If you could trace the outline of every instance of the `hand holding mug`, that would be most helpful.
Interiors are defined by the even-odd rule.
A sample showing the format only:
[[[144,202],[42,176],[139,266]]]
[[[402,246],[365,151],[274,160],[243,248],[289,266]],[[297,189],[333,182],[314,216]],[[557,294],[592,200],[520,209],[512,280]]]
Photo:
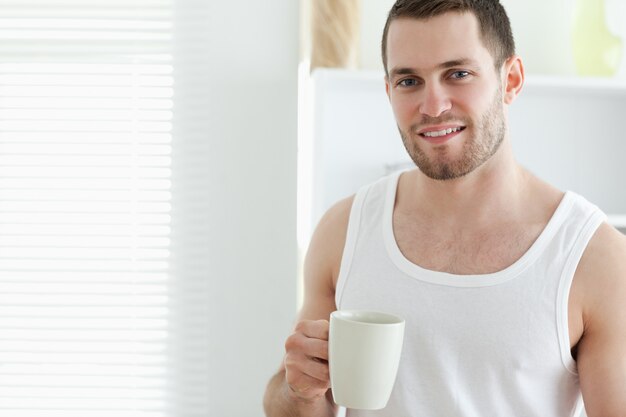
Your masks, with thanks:
[[[328,365],[328,352],[329,322],[325,320],[303,320],[298,322],[292,335],[287,339],[285,344],[286,354],[284,360],[286,381],[289,388],[295,396],[303,400],[313,400],[324,397],[330,386],[330,381]]]

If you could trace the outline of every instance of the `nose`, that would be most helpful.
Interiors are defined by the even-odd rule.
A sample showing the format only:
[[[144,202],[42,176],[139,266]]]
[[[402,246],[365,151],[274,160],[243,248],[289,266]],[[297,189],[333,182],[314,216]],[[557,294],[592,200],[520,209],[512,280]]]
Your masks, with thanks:
[[[451,102],[448,94],[442,86],[435,84],[425,85],[423,92],[424,94],[421,102],[419,108],[420,113],[432,117],[437,117],[451,109]]]

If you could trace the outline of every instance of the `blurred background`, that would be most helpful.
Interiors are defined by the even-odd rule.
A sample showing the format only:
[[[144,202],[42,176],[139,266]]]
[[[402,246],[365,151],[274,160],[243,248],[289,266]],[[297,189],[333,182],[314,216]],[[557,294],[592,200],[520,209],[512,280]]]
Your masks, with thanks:
[[[355,192],[359,185],[406,165],[386,101],[379,54],[382,29],[391,0],[281,0],[228,2],[209,0],[0,0],[0,416],[23,417],[127,417],[262,416],[263,389],[282,359],[284,341],[291,329],[301,298],[301,264],[314,223],[332,201]],[[625,225],[626,202],[620,194],[624,146],[612,126],[626,104],[626,75],[623,54],[625,7],[617,0],[607,0],[598,25],[590,29],[576,23],[579,11],[588,18],[592,12],[581,0],[504,0],[528,75],[528,98],[512,116],[512,124],[524,138],[522,122],[532,116],[536,127],[555,122],[539,117],[547,112],[568,125],[574,119],[596,120],[595,125],[574,125],[554,143],[520,143],[517,150],[528,165],[560,186],[591,194],[619,228]],[[607,48],[606,61],[587,58],[585,45],[573,45],[574,34],[589,31]],[[351,140],[370,144],[360,153]],[[572,149],[557,160],[552,155],[565,148]],[[590,136],[601,145],[586,149]],[[587,107],[566,108],[573,103],[587,103]],[[593,182],[586,180],[588,172],[598,174]],[[576,140],[568,132],[584,132]]]

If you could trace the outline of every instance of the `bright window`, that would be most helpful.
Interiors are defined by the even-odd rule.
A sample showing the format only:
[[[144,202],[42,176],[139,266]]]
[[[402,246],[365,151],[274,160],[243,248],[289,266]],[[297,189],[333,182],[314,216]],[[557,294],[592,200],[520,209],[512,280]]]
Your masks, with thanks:
[[[203,237],[177,220],[202,209],[203,200],[189,206],[189,188],[202,187],[203,175],[193,170],[199,159],[185,160],[187,154],[197,154],[192,135],[178,141],[176,134],[186,129],[175,122],[193,122],[193,116],[176,114],[178,108],[190,107],[184,91],[177,91],[175,75],[194,59],[177,59],[182,53],[176,49],[177,10],[173,0],[0,0],[0,415],[15,417],[125,417],[190,416],[203,414],[205,366],[201,354],[206,343],[202,302],[204,272],[201,262],[191,269],[178,266],[176,254]],[[193,176],[195,185],[180,183]]]

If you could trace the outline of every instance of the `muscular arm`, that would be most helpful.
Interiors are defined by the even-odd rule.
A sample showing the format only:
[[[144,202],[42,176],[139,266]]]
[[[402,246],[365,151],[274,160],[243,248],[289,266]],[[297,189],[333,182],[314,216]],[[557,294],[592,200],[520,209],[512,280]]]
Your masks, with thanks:
[[[279,371],[270,381],[266,390],[264,401],[265,414],[269,417],[329,417],[337,415],[337,408],[332,399],[328,369],[328,322],[331,312],[335,310],[335,288],[345,241],[349,214],[352,204],[352,197],[338,203],[327,212],[318,225],[309,245],[304,265],[304,303],[294,330],[285,343],[286,354]]]
[[[626,417],[626,238],[606,224],[601,226],[591,242],[577,270],[577,276],[581,277],[583,300],[583,318],[584,328],[583,335],[579,343],[577,360],[581,387],[588,417]]]

